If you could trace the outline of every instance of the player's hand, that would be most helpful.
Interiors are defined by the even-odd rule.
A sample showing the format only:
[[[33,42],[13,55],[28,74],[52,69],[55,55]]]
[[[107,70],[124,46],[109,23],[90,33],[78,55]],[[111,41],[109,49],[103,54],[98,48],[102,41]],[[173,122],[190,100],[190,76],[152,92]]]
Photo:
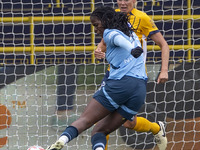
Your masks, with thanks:
[[[64,143],[61,141],[56,141],[56,142],[46,149],[47,150],[60,150],[64,147]]]
[[[97,48],[94,52],[95,58],[97,59],[101,59],[105,58],[105,52],[102,52],[100,48]]]
[[[168,71],[161,71],[159,75],[157,80],[157,84],[162,83],[166,83],[164,82],[168,81]]]
[[[141,47],[137,46],[137,47],[131,50],[131,55],[136,58],[137,58],[143,53],[143,49]]]

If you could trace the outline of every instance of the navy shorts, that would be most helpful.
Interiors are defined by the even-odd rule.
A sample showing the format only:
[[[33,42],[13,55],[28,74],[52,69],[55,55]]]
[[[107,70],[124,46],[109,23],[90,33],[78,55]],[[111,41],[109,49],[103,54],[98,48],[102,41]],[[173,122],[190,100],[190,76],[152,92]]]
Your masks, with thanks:
[[[144,80],[128,76],[124,76],[122,79],[118,80],[106,79],[105,77],[105,81],[102,82],[101,86],[98,91],[97,90],[93,97],[95,99],[111,112],[115,111],[117,110],[122,116],[128,120],[133,120],[135,115],[136,115],[141,107],[144,103],[146,95],[146,81]]]

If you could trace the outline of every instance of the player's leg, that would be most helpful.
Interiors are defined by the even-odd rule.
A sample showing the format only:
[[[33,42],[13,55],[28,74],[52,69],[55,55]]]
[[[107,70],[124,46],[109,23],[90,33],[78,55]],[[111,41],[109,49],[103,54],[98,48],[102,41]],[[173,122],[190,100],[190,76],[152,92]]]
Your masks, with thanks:
[[[92,132],[92,136],[91,140],[92,144],[92,149],[95,150],[104,150],[106,148],[107,142],[106,136],[120,127],[126,120],[116,111],[115,111],[98,122],[94,127]]]
[[[104,86],[105,82],[108,78],[109,76],[109,69],[108,69],[105,74],[103,80],[102,78],[101,86]],[[107,150],[109,137],[109,133],[106,137],[106,141],[108,141],[106,143],[105,150]]]
[[[145,118],[143,117],[137,117],[137,119],[133,121],[131,121],[127,120],[124,124],[123,126],[130,129],[134,130],[138,132],[153,132],[151,133],[155,136],[156,142],[160,150],[165,150],[167,146],[167,137],[166,137],[164,124],[162,122],[154,123],[156,122],[151,122]]]
[[[93,125],[98,121],[100,120],[109,114],[110,114],[110,111],[105,108],[104,107],[104,106],[99,103],[99,102],[94,99],[92,99],[85,109],[84,111],[78,120],[74,121],[71,125],[70,127],[69,125],[61,135],[57,142],[49,147],[47,150],[61,150],[65,144],[69,142],[73,139],[75,138],[81,133],[85,130],[92,126]]]
[[[85,109],[84,112],[83,112],[78,120],[72,123],[72,126],[74,126],[78,129],[79,133],[80,133],[89,128],[100,120],[106,116],[111,113],[108,109],[107,109],[101,104],[96,100],[94,99],[93,98]]]
[[[156,134],[160,131],[160,127],[157,123],[153,122],[151,122],[145,118],[143,117],[137,117],[137,119],[133,121],[130,121],[128,120],[122,125],[127,128],[132,129],[138,132],[151,132],[155,135]]]

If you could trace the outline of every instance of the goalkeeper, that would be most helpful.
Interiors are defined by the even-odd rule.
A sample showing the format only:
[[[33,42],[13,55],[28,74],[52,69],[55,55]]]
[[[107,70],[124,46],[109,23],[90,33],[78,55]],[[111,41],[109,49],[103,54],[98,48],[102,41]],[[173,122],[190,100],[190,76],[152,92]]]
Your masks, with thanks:
[[[117,0],[117,2],[119,9],[115,10],[118,11],[126,13],[129,17],[132,28],[138,37],[142,45],[144,52],[144,61],[146,61],[147,49],[147,37],[151,38],[161,49],[162,55],[162,60],[161,71],[158,77],[157,82],[158,83],[165,83],[168,79],[168,72],[169,52],[169,48],[167,43],[150,17],[145,13],[136,9],[137,1],[138,0]],[[135,120],[131,122],[132,121],[127,121],[123,126],[127,128],[132,129],[138,132],[146,132],[151,131],[155,136],[157,144],[160,150],[165,150],[167,146],[167,139],[168,138],[161,136],[166,134],[165,133],[164,126],[162,122],[157,123],[153,123],[142,117],[135,117]],[[101,59],[105,57],[106,46],[103,40],[102,38],[102,40],[98,45],[96,50],[95,51],[95,56],[97,59]],[[108,70],[105,75],[102,84],[104,84],[104,81],[108,78],[109,74],[109,67]],[[98,129],[98,124],[94,127]]]
[[[56,143],[50,146],[47,150],[59,150],[63,148],[65,144],[69,142],[74,138],[87,129],[93,125],[98,122],[98,129],[96,128],[92,135],[91,141],[93,150],[104,150],[106,143],[106,136],[112,132],[117,129],[127,120],[133,121],[136,115],[141,107],[144,103],[146,92],[146,84],[147,78],[145,68],[144,57],[142,48],[140,43],[137,37],[128,24],[128,17],[124,13],[116,12],[110,7],[100,7],[93,11],[90,18],[91,22],[95,29],[95,32],[100,35],[104,40],[107,46],[106,58],[111,66],[109,78],[105,82],[98,91],[94,94],[93,98],[87,106],[85,110],[82,114],[80,118],[67,127],[60,137]]]

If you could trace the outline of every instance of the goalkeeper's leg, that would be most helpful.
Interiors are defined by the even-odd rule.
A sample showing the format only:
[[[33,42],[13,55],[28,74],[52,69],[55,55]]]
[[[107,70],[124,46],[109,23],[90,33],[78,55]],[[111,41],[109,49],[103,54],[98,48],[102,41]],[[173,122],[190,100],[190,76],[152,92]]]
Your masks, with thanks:
[[[108,146],[109,134],[106,136],[106,140],[107,142],[106,143],[105,150],[108,150]]]
[[[157,145],[158,146],[160,150],[165,150],[167,146],[167,137],[166,137],[164,124],[162,122],[154,123],[156,122],[151,122],[145,118],[141,117],[135,117],[134,121],[130,122],[132,121],[126,121],[123,126],[130,129],[134,130],[138,132],[152,132],[152,133],[155,137]]]
[[[142,117],[135,117],[134,121],[127,121],[122,125],[125,127],[129,129],[136,130],[134,131],[141,132],[149,132],[149,131],[153,133],[154,135],[159,132],[160,128],[160,127],[157,123],[153,123]],[[108,144],[109,136],[108,134],[106,137],[107,141],[107,145]]]

